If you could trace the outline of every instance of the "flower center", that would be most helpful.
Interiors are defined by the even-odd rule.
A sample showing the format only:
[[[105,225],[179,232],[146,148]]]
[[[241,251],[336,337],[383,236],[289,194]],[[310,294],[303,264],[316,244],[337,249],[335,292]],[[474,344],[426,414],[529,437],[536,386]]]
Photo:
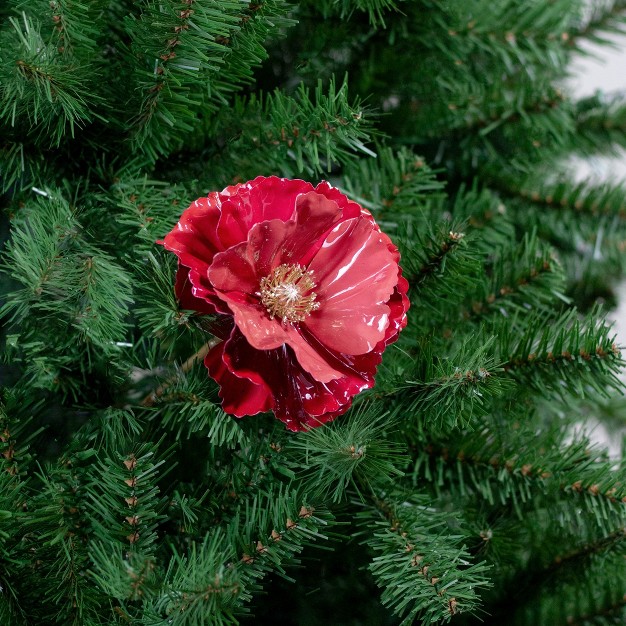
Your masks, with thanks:
[[[320,306],[316,299],[316,293],[311,291],[316,286],[312,278],[313,273],[296,264],[282,264],[275,268],[268,276],[261,279],[259,295],[270,316],[270,319],[281,318],[283,323],[289,323],[301,322]]]

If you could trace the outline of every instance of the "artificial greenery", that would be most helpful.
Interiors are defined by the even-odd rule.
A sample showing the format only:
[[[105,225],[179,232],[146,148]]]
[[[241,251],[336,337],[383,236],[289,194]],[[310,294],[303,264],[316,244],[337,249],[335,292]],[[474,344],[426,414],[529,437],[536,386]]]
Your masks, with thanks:
[[[615,153],[626,144],[624,94],[597,94],[576,102],[565,88],[572,58],[590,42],[607,45],[626,25],[624,0],[304,0],[298,3],[279,0],[9,0],[0,5],[0,320],[0,623],[13,626],[40,625],[412,624],[598,626],[625,622],[626,465],[591,437],[590,418],[618,438],[626,416],[619,375],[624,361],[605,313],[626,266],[626,191],[621,184],[574,180],[568,156]],[[238,182],[268,174],[330,182],[367,208],[400,248],[411,301],[408,325],[379,368],[376,385],[332,424],[294,435],[268,414],[236,420],[221,410],[216,386],[194,355],[212,340],[210,319],[180,309],[174,294],[175,259],[157,245],[192,199]]]

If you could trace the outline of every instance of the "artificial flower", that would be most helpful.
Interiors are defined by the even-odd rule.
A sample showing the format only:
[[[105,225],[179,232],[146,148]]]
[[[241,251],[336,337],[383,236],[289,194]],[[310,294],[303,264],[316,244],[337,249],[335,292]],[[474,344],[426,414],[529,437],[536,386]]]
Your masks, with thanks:
[[[228,187],[192,202],[162,244],[178,256],[179,264],[175,288],[181,307],[203,314],[220,315],[224,321],[221,342],[210,350],[204,361],[210,375],[218,382],[224,411],[240,417],[270,410],[293,431],[304,430],[332,420],[350,407],[354,395],[374,385],[374,377],[385,347],[396,340],[406,321],[408,284],[401,274],[398,250],[366,210],[324,181],[315,187],[306,181],[261,176],[249,182]]]

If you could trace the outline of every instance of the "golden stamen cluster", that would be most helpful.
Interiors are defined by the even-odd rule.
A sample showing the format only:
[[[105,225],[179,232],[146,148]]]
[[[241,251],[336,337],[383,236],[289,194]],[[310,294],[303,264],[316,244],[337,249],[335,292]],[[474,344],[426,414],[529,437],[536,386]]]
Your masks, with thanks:
[[[261,279],[259,295],[262,303],[266,308],[272,320],[276,317],[281,319],[283,323],[294,323],[302,321],[315,310],[319,309],[319,302],[316,302],[316,293],[311,291],[316,286],[312,277],[312,272],[306,270],[298,264],[282,264],[275,268],[268,276]]]

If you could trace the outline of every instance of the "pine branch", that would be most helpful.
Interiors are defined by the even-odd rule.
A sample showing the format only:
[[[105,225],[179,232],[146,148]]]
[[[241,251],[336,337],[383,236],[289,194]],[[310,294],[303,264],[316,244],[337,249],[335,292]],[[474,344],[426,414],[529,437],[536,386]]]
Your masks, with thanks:
[[[319,80],[313,95],[302,83],[292,97],[278,91],[264,98],[253,96],[247,99],[236,99],[230,109],[223,109],[216,124],[219,129],[218,142],[227,146],[206,162],[190,164],[200,177],[207,168],[222,172],[235,170],[244,178],[252,178],[259,174],[277,174],[289,177],[301,176],[314,177],[331,170],[337,165],[344,166],[364,154],[376,156],[367,146],[378,133],[373,128],[372,115],[359,99],[348,100],[347,80],[338,86],[332,79],[326,88]],[[232,179],[224,178],[223,183],[233,183]]]
[[[553,320],[539,313],[530,316],[519,325],[515,319],[508,332],[497,333],[500,338],[499,355],[505,370],[519,382],[532,387],[538,391],[549,389],[561,394],[576,394],[584,398],[587,386],[601,394],[606,394],[608,388],[619,389],[623,387],[616,376],[624,363],[610,327],[603,323],[597,308],[583,321],[579,320],[575,310],[570,310]]]
[[[568,45],[578,53],[587,53],[584,46],[585,42],[590,42],[607,45],[612,43],[606,35],[612,33],[622,33],[626,24],[623,14],[626,10],[626,3],[622,0],[608,0],[590,5],[590,15],[574,28],[569,29],[567,41]]]
[[[154,603],[155,612],[166,616],[173,626],[197,624],[237,624],[236,616],[250,611],[245,605],[260,588],[259,580],[273,570],[284,574],[284,564],[297,562],[295,556],[304,546],[325,537],[319,532],[330,520],[329,514],[314,509],[306,504],[298,504],[299,496],[288,492],[274,492],[270,498],[254,502],[243,512],[243,519],[237,520],[225,534],[222,530],[210,532],[201,544],[193,543],[187,555],[175,554],[168,569],[163,592]],[[241,554],[237,545],[241,540],[246,547]],[[236,543],[235,538],[243,530],[245,536]]]
[[[206,370],[203,365],[198,365],[198,372],[188,376],[182,376],[171,382],[161,395],[155,399],[147,419],[159,429],[168,429],[176,440],[191,437],[196,434],[202,434],[212,446],[236,448],[247,444],[247,437],[238,420],[224,413],[218,405],[215,390],[209,391],[209,387]]]
[[[212,338],[184,362],[180,367],[180,372],[183,374],[187,372],[198,362],[203,361],[212,348],[221,342],[221,339],[217,338]],[[161,398],[171,384],[177,380],[177,376],[168,381],[164,381],[159,387],[144,398],[141,404],[145,406],[151,406]]]
[[[250,2],[244,11],[241,20],[241,29],[233,32],[231,37],[223,42],[230,47],[230,52],[225,58],[224,68],[214,76],[213,98],[223,105],[227,103],[226,97],[253,81],[253,70],[268,56],[265,47],[272,36],[277,39],[283,36],[284,32],[296,23],[289,15],[293,8],[284,0],[262,0],[257,2]]]
[[[479,188],[477,180],[471,189],[463,185],[450,200],[450,212],[457,223],[468,224],[463,230],[472,231],[471,242],[472,246],[483,259],[492,257],[495,250],[500,250],[508,246],[516,237],[515,228],[506,206],[498,196],[487,188]]]
[[[215,11],[212,3],[205,0],[186,0],[182,2],[170,0],[164,3],[148,2],[139,19],[127,21],[127,30],[132,40],[132,49],[139,61],[135,68],[135,79],[144,97],[129,125],[134,145],[154,160],[181,148],[185,135],[190,135],[200,127],[199,113],[215,113],[218,103],[224,105],[228,94],[250,80],[251,74],[250,68],[258,64],[266,55],[262,45],[269,31],[288,24],[284,17],[288,7],[284,2],[275,0],[243,7],[240,2],[229,0],[221,1],[219,11]],[[198,79],[206,81],[207,89],[200,91],[195,89]]]
[[[615,601],[604,606],[599,607],[596,611],[588,613],[584,613],[578,617],[568,616],[567,622],[568,626],[619,626],[623,623],[626,606],[626,600],[623,596]]]
[[[1,312],[20,333],[12,337],[16,360],[23,359],[26,374],[44,388],[61,390],[67,394],[87,382],[71,376],[79,354],[93,364],[93,370],[114,371],[116,362],[109,359],[114,356],[119,357],[127,329],[128,308],[131,301],[129,275],[109,257],[88,242],[74,211],[66,200],[57,193],[38,190],[40,198],[23,209],[13,224],[12,239],[7,248],[1,269],[12,277],[20,287],[8,293]]]
[[[91,517],[95,535],[102,541],[113,544],[122,543],[127,554],[135,552],[148,556],[154,553],[157,538],[156,529],[163,516],[164,500],[158,497],[159,490],[156,486],[159,469],[166,461],[167,453],[161,455],[161,459],[154,462],[154,444],[145,443],[140,445],[131,446],[128,454],[112,453],[102,457],[91,471],[95,474],[107,476],[104,480],[100,479],[89,486],[89,492]]]
[[[383,588],[381,601],[403,620],[401,625],[408,625],[418,618],[423,625],[439,623],[459,614],[473,612],[478,604],[477,590],[491,586],[486,576],[488,568],[483,564],[472,564],[462,543],[463,537],[455,523],[454,515],[438,511],[428,506],[426,499],[420,496],[393,491],[384,495],[384,499],[373,499],[356,518],[364,536],[363,540],[375,554],[369,567],[378,585]]]
[[[99,52],[98,43],[101,36],[101,32],[98,27],[103,21],[103,15],[108,7],[106,0],[98,0],[87,3],[73,0],[53,0],[46,3],[40,3],[46,7],[50,22],[54,27],[58,52],[67,57],[85,58],[91,60]]]
[[[458,86],[448,85],[450,93],[447,106],[450,120],[447,126],[450,136],[449,141],[459,141],[465,138],[464,143],[468,144],[467,135],[474,135],[489,147],[498,143],[497,130],[515,129],[516,127],[528,130],[532,128],[537,129],[542,121],[546,126],[558,127],[569,135],[571,123],[563,110],[564,96],[559,90],[551,90],[540,96],[529,88],[527,98],[511,102],[509,94],[505,91],[498,93],[482,92],[482,86],[467,92],[460,91]],[[428,130],[430,137],[441,136],[441,129]],[[542,147],[538,138],[534,138],[532,146],[536,148]],[[494,134],[493,144],[488,136]],[[502,85],[496,87],[502,90]]]
[[[437,277],[445,271],[447,263],[447,259],[453,256],[466,234],[450,230],[446,233],[442,227],[438,233],[431,235],[421,235],[416,233],[417,241],[415,241],[407,261],[404,265],[404,275],[414,288],[420,289],[422,283],[426,282],[432,277]],[[406,240],[411,241],[410,233],[406,234]]]
[[[101,598],[99,591],[90,584],[86,576],[89,565],[87,542],[90,523],[83,498],[84,490],[84,465],[93,454],[93,450],[86,450],[61,458],[57,467],[39,477],[42,487],[37,496],[29,500],[28,512],[22,525],[23,541],[21,549],[37,567],[31,574],[44,601],[27,607],[26,612],[33,622],[59,623],[80,626],[96,615]]]
[[[121,544],[94,541],[90,548],[90,554],[93,561],[93,566],[90,572],[90,578],[116,605],[114,609],[126,622],[130,621],[141,613],[137,610],[139,602],[145,603],[156,595],[160,587],[159,572],[154,558],[138,551],[127,551]]]
[[[345,500],[347,490],[351,488],[363,497],[362,492],[374,490],[374,485],[379,487],[393,481],[403,474],[400,469],[406,462],[401,444],[390,440],[390,434],[396,426],[397,421],[386,411],[381,411],[381,405],[375,403],[362,403],[350,411],[347,418],[324,429],[312,429],[286,443],[286,454],[293,459],[293,466],[305,486],[305,492],[317,500],[337,503]]]
[[[490,402],[504,393],[507,387],[507,383],[500,374],[501,370],[492,353],[492,341],[483,339],[470,340],[444,355],[440,356],[433,352],[427,336],[420,346],[421,350],[421,357],[419,361],[419,370],[405,373],[406,380],[398,384],[399,390],[388,392],[388,396],[396,394],[408,416],[415,416],[413,426],[420,428],[425,424],[436,424],[439,429],[446,430],[470,423],[477,417],[488,411]]]
[[[587,181],[575,184],[565,180],[557,182],[539,182],[535,179],[522,186],[509,188],[508,191],[511,196],[517,195],[527,204],[535,205],[539,210],[555,211],[557,213],[571,212],[581,214],[587,214],[595,217],[606,216],[616,217],[622,220],[626,220],[626,205],[624,201],[626,190],[622,185],[609,182],[598,185],[594,185]]]
[[[454,250],[455,247],[459,245],[465,234],[458,232],[451,231],[445,236],[443,241],[437,242],[430,242],[433,246],[427,252],[423,263],[416,273],[417,278],[414,282],[418,284],[424,281],[431,275],[440,270],[445,264],[444,260],[447,254]]]
[[[9,18],[11,29],[2,33],[0,41],[0,122],[11,127],[16,127],[23,132],[28,128],[28,134],[45,147],[58,146],[68,132],[73,138],[76,129],[83,127],[94,119],[92,110],[99,97],[91,91],[87,68],[74,61],[67,61],[54,45],[46,41],[40,31],[40,25],[22,13],[22,19]]]
[[[143,146],[153,160],[169,151],[181,132],[193,131],[196,112],[203,103],[202,95],[192,93],[193,78],[195,73],[206,73],[213,66],[219,65],[227,49],[215,39],[228,37],[232,29],[237,28],[239,19],[239,4],[235,2],[222,3],[222,13],[214,13],[209,10],[208,3],[194,2],[189,3],[168,2],[159,4],[153,2],[147,3],[139,19],[127,20],[127,30],[132,40],[132,50],[140,62],[135,69],[137,83],[144,97],[136,114],[129,125],[136,146]],[[191,17],[194,13],[200,29],[191,28]]]
[[[574,623],[578,619],[585,623],[588,619],[595,623],[604,623],[592,620],[615,614],[620,617],[624,613],[623,578],[624,569],[620,553],[603,554],[604,550],[600,547],[598,552],[582,553],[575,562],[551,563],[542,568],[539,558],[530,560],[527,568],[509,580],[500,601],[490,607],[494,624],[503,619],[513,619],[516,624],[535,624],[539,614],[551,624],[564,625]],[[602,580],[601,572],[612,565],[616,570],[617,580]],[[559,597],[557,602],[545,599]],[[623,542],[624,533],[621,531],[622,538],[618,542]],[[582,578],[577,572],[584,572]],[[585,593],[582,597],[580,592],[584,589]],[[563,571],[567,565],[570,569]],[[607,538],[610,544],[612,538]]]
[[[0,146],[0,193],[4,193],[21,190],[29,186],[37,174],[46,171],[46,167],[42,159],[28,157],[24,143],[8,140]]]
[[[28,560],[19,548],[22,537],[22,526],[27,507],[28,496],[27,483],[28,479],[27,470],[31,457],[28,451],[29,443],[40,434],[41,429],[28,433],[30,419],[16,420],[17,406],[28,406],[28,401],[9,391],[5,391],[0,386],[0,558],[3,564],[3,570],[0,574],[0,585],[2,589],[0,616],[4,616],[6,623],[27,623],[26,608],[23,603],[19,581],[27,566]]]
[[[399,228],[395,240],[401,253],[403,276],[409,281],[412,311],[415,317],[420,319],[419,335],[433,333],[451,337],[451,329],[458,324],[459,310],[463,308],[466,294],[475,288],[476,282],[481,279],[483,272],[482,237],[477,233],[470,233],[469,237],[459,229],[467,227],[467,224],[458,224],[446,221],[417,226],[410,222]]]
[[[252,429],[253,436],[247,429],[240,445],[235,448],[231,445],[222,447],[212,446],[206,450],[207,462],[204,467],[208,492],[208,499],[204,506],[205,512],[204,521],[200,526],[210,527],[232,523],[241,517],[243,510],[261,494],[271,494],[275,490],[282,490],[287,485],[292,485],[297,468],[286,451],[285,433],[272,422],[270,417],[265,423],[262,437],[258,433],[259,424],[248,424]],[[196,438],[187,444],[190,449],[197,448],[200,441]],[[273,509],[268,504],[266,513]],[[247,422],[241,422],[243,428]],[[277,507],[282,500],[277,500]]]
[[[148,369],[153,369],[152,363],[156,360],[155,351],[169,359],[174,352],[177,354],[183,350],[182,361],[209,341],[215,326],[219,321],[215,316],[199,316],[187,311],[181,310],[172,287],[172,278],[175,274],[175,262],[171,255],[156,250],[147,254],[147,260],[144,267],[136,267],[135,271],[139,271],[138,301],[145,303],[136,308],[137,323],[144,334],[145,340],[138,348],[146,347],[149,353]],[[158,343],[153,351],[149,341],[152,337]]]
[[[532,432],[523,428],[517,430],[514,437],[507,437],[502,429],[489,427],[472,433],[465,433],[454,442],[420,444],[414,448],[413,482],[417,485],[426,479],[439,497],[448,492],[473,502],[478,497],[493,507],[511,509],[521,519],[540,509],[549,501],[556,512],[558,500],[566,506],[559,509],[559,526],[574,528],[581,524],[581,509],[595,528],[610,535],[626,518],[626,493],[622,481],[623,473],[616,472],[602,450],[593,447],[585,438],[563,446],[562,441],[547,429],[540,440],[532,439]],[[550,523],[554,524],[554,515]]]
[[[172,228],[183,209],[187,207],[192,199],[190,191],[179,185],[172,185],[162,181],[151,179],[146,176],[129,176],[122,173],[115,173],[115,179],[110,188],[97,194],[95,207],[86,207],[90,222],[101,232],[103,241],[111,241],[110,254],[120,253],[117,240],[120,236],[133,240],[133,260],[140,258],[144,259],[156,250],[155,242]],[[114,223],[110,218],[112,214],[116,217]],[[107,210],[102,212],[102,205],[106,206]]]
[[[562,554],[555,557],[552,562],[546,569],[544,575],[547,578],[551,578],[560,568],[584,567],[585,562],[591,558],[598,555],[605,554],[614,549],[620,549],[622,544],[626,542],[626,527],[617,529],[605,536],[599,537],[593,541]]]
[[[497,255],[493,263],[488,280],[483,282],[472,298],[471,308],[464,313],[464,317],[475,321],[495,313],[509,314],[517,310],[544,310],[553,305],[555,300],[564,300],[562,293],[564,286],[563,275],[551,248],[541,243],[535,233],[526,235],[521,243],[516,248]]]
[[[511,213],[521,229],[534,228],[536,224],[541,238],[550,242],[560,252],[559,256],[569,281],[567,292],[581,307],[588,308],[598,296],[605,298],[610,294],[606,276],[620,276],[626,269],[624,251],[626,244],[626,223],[623,204],[624,190],[621,184],[607,183],[599,185],[588,182],[572,183],[561,177],[555,181],[547,182],[540,173],[534,172],[518,183],[507,175],[500,178],[499,186],[507,201]]]
[[[397,220],[401,215],[403,220],[413,218],[419,221],[425,220],[434,204],[437,206],[443,195],[444,183],[436,179],[436,173],[426,164],[422,158],[406,148],[402,148],[396,151],[382,146],[376,146],[377,158],[361,158],[347,163],[341,180],[341,184],[347,195],[373,212],[386,229],[395,227]]]
[[[344,20],[352,20],[355,14],[367,13],[370,26],[374,28],[378,27],[385,28],[385,15],[393,11],[402,13],[402,9],[397,6],[398,0],[315,0],[301,3],[316,12],[319,12],[324,19],[328,19],[332,17]]]
[[[587,154],[607,154],[613,156],[619,156],[619,147],[626,147],[626,106],[621,95],[617,94],[613,97],[597,94],[592,97],[579,101],[576,106],[576,117],[577,127],[575,147],[577,151]]]

